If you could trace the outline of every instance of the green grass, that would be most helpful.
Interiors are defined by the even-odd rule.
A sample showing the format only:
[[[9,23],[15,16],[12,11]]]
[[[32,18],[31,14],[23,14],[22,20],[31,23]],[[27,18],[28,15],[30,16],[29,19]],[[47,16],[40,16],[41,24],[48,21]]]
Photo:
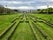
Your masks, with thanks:
[[[50,36],[53,40],[53,31],[52,33],[53,29],[53,28],[52,28],[49,26],[43,23],[36,22],[38,23],[36,24],[40,24],[39,25],[42,29],[43,30],[49,35],[49,38]]]
[[[20,14],[16,14],[18,15],[14,14],[12,15],[0,15],[0,34],[7,28],[11,25],[12,20],[17,17],[19,17]]]
[[[53,22],[53,14],[32,14],[33,16],[44,19],[51,22],[52,24]]]
[[[45,38],[43,37],[43,35],[42,35],[43,33],[41,34],[42,31],[46,33],[45,35],[47,34],[48,37],[49,37],[48,39],[46,39],[46,40],[48,40],[49,38],[51,38],[50,40],[52,39],[53,40],[53,28],[50,26],[42,22],[37,22],[40,21],[40,19],[37,21],[37,19],[35,19],[37,16],[38,18],[45,19],[46,21],[49,21],[50,23],[53,23],[53,14],[11,14],[11,15],[0,15],[0,36],[4,31],[6,31],[6,29],[9,29],[9,30],[5,33],[5,35],[2,35],[2,37],[0,37],[0,40],[36,40],[37,39],[37,40],[45,40]],[[13,24],[13,23],[16,22],[15,24],[11,27],[11,24]],[[12,22],[15,18],[16,20],[13,22]],[[40,32],[39,29],[40,28],[40,30],[43,30]],[[19,21],[19,25],[17,25]],[[22,15],[21,17],[18,16]],[[19,18],[19,19],[16,19],[16,18]],[[10,26],[11,28],[9,29]],[[33,22],[36,21],[36,22]],[[30,16],[30,15],[32,15]],[[35,16],[33,17],[33,16]],[[41,21],[43,21],[41,20]],[[26,22],[26,21],[28,21]],[[29,22],[31,22],[29,23]],[[33,24],[33,23],[35,23]],[[29,25],[29,24],[31,24]],[[39,27],[37,28],[37,27]],[[15,28],[17,28],[15,29]]]
[[[11,40],[35,40],[35,39],[32,32],[31,31],[29,24],[24,22],[25,23],[20,23],[17,28],[13,36],[11,36],[13,37],[9,39]]]

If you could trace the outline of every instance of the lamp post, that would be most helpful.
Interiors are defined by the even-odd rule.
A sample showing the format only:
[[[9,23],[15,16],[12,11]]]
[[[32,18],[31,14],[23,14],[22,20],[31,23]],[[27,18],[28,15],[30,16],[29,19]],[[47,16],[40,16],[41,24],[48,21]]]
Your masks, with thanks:
[[[47,3],[47,13],[48,15],[48,10],[49,6]]]
[[[7,5],[5,5],[6,7],[7,9]],[[6,8],[6,12],[7,14],[7,10]]]

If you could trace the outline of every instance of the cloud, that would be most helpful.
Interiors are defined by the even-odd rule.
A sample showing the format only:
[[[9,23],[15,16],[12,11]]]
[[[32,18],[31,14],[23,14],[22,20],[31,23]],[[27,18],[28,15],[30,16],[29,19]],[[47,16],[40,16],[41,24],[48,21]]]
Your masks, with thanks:
[[[49,8],[45,5],[43,6],[37,6],[36,9],[44,9]],[[48,6],[51,7],[53,8],[53,5]]]
[[[53,5],[48,6],[51,7],[53,8]]]
[[[18,9],[34,9],[34,7],[28,6],[20,6],[22,7],[18,7]]]
[[[8,8],[15,9],[40,9],[47,8],[46,4],[47,5],[50,4],[51,8],[52,7],[53,7],[53,6],[52,6],[51,6],[52,4],[53,5],[53,0],[0,0],[0,4],[4,5],[5,6],[6,4]]]
[[[14,5],[18,6],[17,5],[19,6],[20,4],[21,6],[24,5],[22,6],[26,5],[24,6],[28,5],[32,5],[31,4],[35,2],[33,1],[24,1],[26,2],[20,1],[0,1],[0,4],[4,5],[5,7],[5,5],[9,6],[13,6],[16,7]]]
[[[46,6],[38,6],[35,8],[40,9],[46,9],[48,7]]]
[[[4,3],[11,4],[22,4],[24,2],[21,1],[0,1],[1,4],[3,2],[4,5]]]
[[[36,0],[38,1],[45,2],[49,2],[53,1],[53,0]]]
[[[20,10],[28,9],[26,10],[31,9],[36,9],[34,7],[30,6],[22,6],[18,7],[8,7],[6,8],[15,9],[22,9]]]
[[[21,4],[28,3],[26,4],[30,3],[34,3],[34,1],[24,1],[26,2],[20,1],[0,1],[0,3],[5,3],[12,4],[10,3],[15,4]]]

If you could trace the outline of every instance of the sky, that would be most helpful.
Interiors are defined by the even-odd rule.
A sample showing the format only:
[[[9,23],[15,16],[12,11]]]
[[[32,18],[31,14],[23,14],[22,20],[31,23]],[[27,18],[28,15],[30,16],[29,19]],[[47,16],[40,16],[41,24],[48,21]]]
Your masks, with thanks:
[[[47,5],[49,5],[49,7],[53,7],[53,0],[0,0],[0,5],[4,5],[2,6],[13,9],[22,9],[20,10],[27,9],[43,9],[47,8]],[[7,6],[6,7],[6,5],[7,5]]]

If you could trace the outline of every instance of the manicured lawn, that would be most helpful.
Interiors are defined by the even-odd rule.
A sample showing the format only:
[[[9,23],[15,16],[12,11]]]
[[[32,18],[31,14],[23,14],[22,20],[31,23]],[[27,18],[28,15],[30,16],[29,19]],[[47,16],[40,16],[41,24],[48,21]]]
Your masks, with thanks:
[[[11,15],[0,15],[0,34],[7,28],[11,25],[12,20],[17,17],[19,17],[20,14],[13,14]]]
[[[0,15],[0,40],[53,40],[53,19],[53,14],[23,14],[19,13],[21,14],[17,14],[5,15]],[[50,22],[48,23],[52,23],[50,26],[48,24],[46,23]],[[46,22],[44,20],[49,21],[48,22],[44,23]],[[43,20],[41,19],[45,19]],[[52,25],[52,28],[51,26]]]
[[[33,33],[31,31],[30,27],[28,23],[22,22],[24,23],[21,23],[18,25],[16,30],[14,34],[10,39],[11,40],[35,40]]]

